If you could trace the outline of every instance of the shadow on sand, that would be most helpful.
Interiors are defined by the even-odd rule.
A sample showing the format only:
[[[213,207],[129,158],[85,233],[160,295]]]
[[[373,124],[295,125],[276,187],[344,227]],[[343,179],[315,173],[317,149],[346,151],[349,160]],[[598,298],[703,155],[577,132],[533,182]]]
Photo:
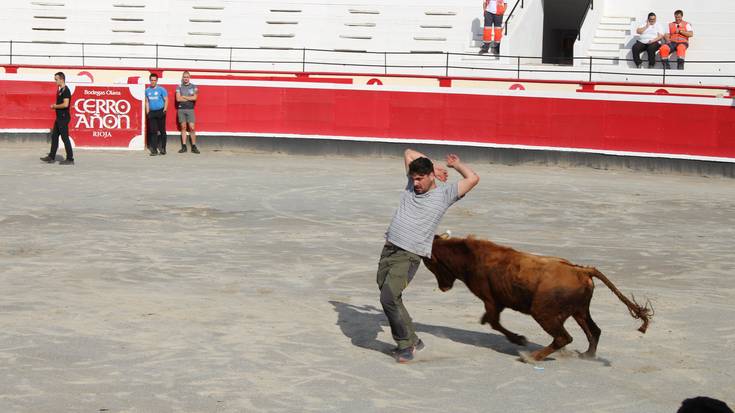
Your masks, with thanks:
[[[353,345],[390,355],[395,344],[383,342],[377,339],[378,334],[389,325],[382,311],[374,306],[368,305],[359,306],[335,301],[330,301],[338,315],[337,323],[344,335],[351,339]],[[414,322],[417,334],[426,333],[439,337],[446,338],[455,342],[474,346],[487,348],[506,355],[519,356],[518,349],[524,349],[533,351],[543,347],[534,343],[529,343],[527,347],[520,347],[509,342],[504,336],[489,332],[480,332]]]

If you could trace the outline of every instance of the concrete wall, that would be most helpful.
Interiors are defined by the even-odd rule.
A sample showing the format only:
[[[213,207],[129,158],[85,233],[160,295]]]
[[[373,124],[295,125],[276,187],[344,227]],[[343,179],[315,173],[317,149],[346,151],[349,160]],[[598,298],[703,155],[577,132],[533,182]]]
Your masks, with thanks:
[[[469,45],[472,38],[472,21],[481,16],[480,0],[458,0],[454,1],[418,0],[328,1],[292,0],[285,2],[250,0],[246,1],[202,0],[68,0],[46,2],[14,1],[6,3],[0,19],[0,39],[133,44],[137,43],[223,46],[278,47],[372,50],[421,50],[462,51]]]
[[[543,37],[542,33],[544,18],[543,0],[525,0],[524,8],[515,10],[517,14],[511,22],[509,33],[506,41],[507,49],[503,53],[522,56],[533,57],[542,55]],[[539,64],[541,59],[533,59],[527,58],[522,60],[522,63]]]
[[[579,39],[575,44],[574,49],[574,57],[584,57],[591,46],[595,33],[599,25],[601,20],[605,16],[607,0],[595,0],[593,8],[589,10],[584,22],[580,30]],[[576,60],[574,65],[586,65],[586,62],[581,60]]]
[[[467,51],[479,33],[482,14],[479,0],[405,0],[398,2],[390,0],[356,1],[334,0],[327,1],[291,0],[287,2],[227,0],[61,0],[47,2],[5,1],[0,19],[0,40],[31,41],[92,42],[119,45],[115,48],[88,46],[87,54],[109,55],[124,58],[143,54],[152,55],[155,51],[128,46],[144,43],[181,45],[314,48],[384,51]],[[731,29],[735,16],[735,4],[730,0],[709,0],[705,2],[693,0],[622,0],[610,1],[598,0],[583,29],[583,46],[575,48],[575,55],[584,56],[587,35],[596,28],[594,19],[600,12],[608,16],[631,16],[642,20],[649,11],[655,11],[665,23],[672,19],[673,10],[680,8],[685,11],[685,18],[695,25],[695,36],[691,50],[691,59],[735,59],[735,48],[721,47],[735,40]],[[540,56],[543,24],[543,0],[525,0],[525,8],[516,10],[506,42],[507,53]],[[15,54],[48,50],[79,53],[79,46],[17,45],[13,46]],[[197,55],[226,59],[225,52],[197,49]],[[0,44],[0,54],[8,54],[8,44]],[[190,57],[192,50],[181,49],[180,57]],[[243,58],[250,52],[242,52]]]

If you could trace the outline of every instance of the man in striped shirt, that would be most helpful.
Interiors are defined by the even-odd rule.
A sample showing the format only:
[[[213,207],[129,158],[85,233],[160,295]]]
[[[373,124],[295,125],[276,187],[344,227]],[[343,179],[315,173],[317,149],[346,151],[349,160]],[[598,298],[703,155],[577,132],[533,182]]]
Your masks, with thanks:
[[[462,175],[463,179],[455,183],[447,183],[437,187],[436,180],[447,181],[447,171],[440,166],[435,166],[429,159],[419,152],[407,148],[404,154],[404,159],[408,180],[407,185],[401,196],[400,203],[385,235],[386,242],[382,252],[377,273],[377,282],[381,292],[380,299],[384,311],[389,321],[393,338],[397,344],[395,352],[397,361],[402,364],[413,360],[414,354],[425,346],[417,336],[411,318],[402,302],[402,292],[413,278],[423,257],[430,257],[435,231],[442,217],[448,208],[478,184],[479,176],[466,165],[462,163],[457,155],[449,154],[446,158],[447,166],[454,169]]]

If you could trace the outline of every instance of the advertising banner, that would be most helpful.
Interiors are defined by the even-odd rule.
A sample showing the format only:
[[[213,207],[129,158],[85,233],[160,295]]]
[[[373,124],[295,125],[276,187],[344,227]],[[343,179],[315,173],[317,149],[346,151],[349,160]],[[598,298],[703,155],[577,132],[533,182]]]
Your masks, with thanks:
[[[124,149],[141,150],[145,148],[144,95],[144,85],[78,85],[73,88],[71,112],[71,121],[69,125],[69,134],[76,146],[89,148]]]

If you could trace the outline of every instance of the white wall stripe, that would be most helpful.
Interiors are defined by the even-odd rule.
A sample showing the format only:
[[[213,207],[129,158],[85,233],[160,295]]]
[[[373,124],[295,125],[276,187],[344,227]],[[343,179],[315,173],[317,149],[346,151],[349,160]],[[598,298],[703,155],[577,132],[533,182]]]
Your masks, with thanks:
[[[542,98],[572,99],[590,101],[598,100],[603,101],[636,102],[667,104],[682,104],[716,106],[735,106],[735,99],[722,97],[696,97],[663,95],[593,92],[544,91],[524,90],[509,90],[490,88],[482,88],[415,86],[344,84],[329,84],[321,83],[297,82],[230,80],[210,79],[203,78],[199,79],[194,78],[192,82],[199,86],[230,86],[299,89],[312,89],[400,92],[420,93],[484,95]],[[530,82],[508,80],[509,83],[534,83]],[[173,83],[161,81],[160,84],[178,84],[178,82]],[[146,83],[145,79],[138,82]]]

